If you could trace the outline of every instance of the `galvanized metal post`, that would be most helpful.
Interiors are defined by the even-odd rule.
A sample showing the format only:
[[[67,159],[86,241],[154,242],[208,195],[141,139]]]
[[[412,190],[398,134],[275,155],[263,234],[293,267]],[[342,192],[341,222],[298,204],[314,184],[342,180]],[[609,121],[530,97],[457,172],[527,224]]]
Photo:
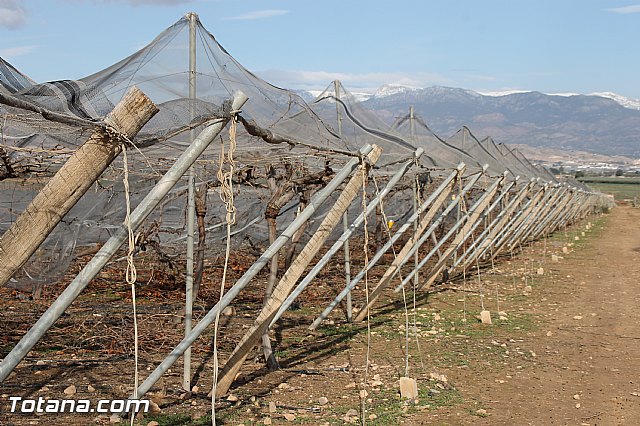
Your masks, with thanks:
[[[498,187],[504,181],[505,176],[497,179],[491,186],[471,207],[450,229],[445,236],[440,239],[440,245],[441,245],[457,232],[457,233],[450,245],[444,252],[442,257],[430,273],[426,282],[421,284],[420,287],[429,286],[436,276],[444,266],[449,257],[453,255],[457,247],[458,243],[464,241],[468,234],[471,227],[477,222],[480,215],[486,208],[497,191]],[[412,278],[415,273],[424,266],[436,252],[438,248],[433,248],[428,255],[419,262],[418,267],[412,270],[402,281],[400,285],[396,287],[395,292],[400,291]],[[461,228],[460,232],[456,231]]]
[[[351,281],[350,285],[343,290],[325,309],[316,319],[309,328],[313,330],[317,328],[321,323],[341,301],[365,275],[368,270],[374,266],[397,240],[407,231],[418,218],[419,214],[426,210],[454,180],[462,173],[466,166],[462,162],[442,183],[421,205],[417,213],[412,215],[396,232],[391,238],[372,258],[367,266]]]
[[[193,295],[194,269],[195,198],[195,169],[193,165],[189,168],[188,185],[187,214],[186,263],[185,294],[185,312],[184,335],[188,335],[192,327]],[[189,72],[188,77],[189,81],[190,117],[193,121],[195,114],[196,84],[196,31],[197,15],[193,12],[186,15],[189,21]],[[183,388],[190,393],[191,389],[191,347],[184,352],[183,381]],[[190,140],[192,144],[195,137],[195,131],[191,128],[190,135]]]
[[[458,260],[454,267],[457,267],[459,263],[464,262],[462,269],[467,270],[471,264],[481,257],[481,254],[492,245],[496,237],[511,218],[512,214],[520,203],[528,193],[533,185],[535,178],[531,178],[533,179],[519,191],[517,195],[508,202],[472,245]]]
[[[418,148],[414,154],[415,158],[407,161],[403,165],[394,175],[380,193],[368,204],[366,208],[343,233],[341,236],[314,266],[311,270],[291,293],[284,302],[271,322],[270,326],[273,326],[282,315],[299,295],[326,265],[337,251],[346,243],[355,231],[364,221],[365,217],[369,216],[415,163],[415,159],[419,158],[423,152],[423,148]],[[347,282],[345,288],[350,287],[350,282]]]
[[[453,253],[457,253],[460,247],[470,238],[481,223],[484,222],[502,201],[507,194],[515,184],[515,180],[503,187],[500,193],[487,209],[481,215],[473,224],[467,232],[461,231],[462,237],[455,246]],[[470,247],[454,259],[452,266],[449,269],[449,275],[453,272],[466,256],[473,247],[475,243],[473,243]],[[444,256],[440,256],[439,262],[441,261]],[[484,234],[481,234],[480,238]],[[487,227],[485,231],[489,228]]]
[[[274,242],[266,250],[260,257],[224,295],[219,303],[212,307],[191,331],[156,368],[138,388],[138,397],[142,397],[176,361],[184,352],[206,329],[215,319],[218,313],[228,306],[240,292],[258,273],[282,247],[290,241],[294,234],[317,210],[322,204],[358,166],[360,162],[358,158],[352,158],[334,177],[322,190],[318,191],[308,205],[291,223]],[[373,150],[371,145],[367,145],[359,151],[363,157]]]
[[[0,365],[0,381],[3,381],[53,324],[63,313],[89,283],[100,271],[128,238],[129,234],[129,228],[122,225],[67,287],[4,359]],[[134,231],[138,229],[147,216],[156,208],[163,198],[175,185],[193,163],[224,127],[228,122],[230,118],[221,118],[214,121],[200,133],[198,137],[183,153],[134,210],[130,216],[130,226]],[[232,106],[233,110],[239,110],[248,98],[241,92],[236,92],[233,96]]]
[[[421,237],[416,241],[414,238],[409,240],[398,254],[376,286],[369,295],[367,305],[361,309],[356,316],[355,321],[362,321],[366,316],[368,311],[390,282],[406,262],[408,262],[418,249],[430,236],[451,211],[456,207],[463,196],[469,191],[482,174],[477,174],[471,178],[455,199],[451,201],[447,207],[437,218],[426,231],[422,232],[426,227],[434,216],[436,212],[434,208],[430,209],[430,212],[421,219],[420,228],[417,233]],[[433,205],[438,209],[440,208],[439,203]]]
[[[340,103],[337,101],[341,99],[340,90],[340,80],[334,80],[334,89],[336,100],[336,105],[337,129],[339,137],[342,138],[342,118],[340,110]],[[350,260],[350,251],[349,240],[347,239],[343,243],[344,259],[344,268],[346,285],[348,287],[351,279]],[[346,316],[348,321],[350,322],[352,318],[352,305],[351,292],[347,293],[346,306]],[[347,232],[349,224],[348,215],[348,209],[343,216],[343,233]],[[281,313],[275,316],[279,318]],[[275,318],[272,322],[272,325],[275,321]]]

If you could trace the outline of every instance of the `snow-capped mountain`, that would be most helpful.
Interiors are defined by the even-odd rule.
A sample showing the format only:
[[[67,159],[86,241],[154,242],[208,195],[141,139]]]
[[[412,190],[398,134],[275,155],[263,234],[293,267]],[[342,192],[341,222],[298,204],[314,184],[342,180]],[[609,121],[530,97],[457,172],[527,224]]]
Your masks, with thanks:
[[[597,92],[595,93],[591,93],[590,96],[597,96],[611,99],[615,101],[619,104],[627,108],[636,110],[640,110],[640,99],[635,99],[626,97],[615,93],[609,92]]]
[[[444,137],[452,134],[465,125],[479,136],[489,135],[502,142],[511,143],[523,143],[540,146],[640,157],[640,108],[635,108],[636,104],[623,97],[566,93],[547,94],[534,91],[511,91],[507,93],[493,92],[489,94],[465,89],[436,86],[422,89],[393,87],[389,92],[385,89],[362,103],[364,107],[375,112],[389,123],[408,113],[409,106],[413,106],[416,114],[420,115],[433,131]]]
[[[439,86],[433,86],[426,88],[421,88],[399,84],[393,83],[380,86],[374,93],[364,92],[351,92],[356,101],[363,102],[373,98],[380,99],[390,96],[401,95],[412,95],[424,93],[434,96],[439,96],[446,93],[450,95],[454,90],[459,94],[464,94],[472,96],[501,97],[519,94],[535,93],[534,91],[517,89],[498,91],[477,91],[466,89],[455,88]],[[631,98],[611,92],[595,92],[587,95],[571,92],[562,92],[558,93],[547,93],[544,95],[564,97],[585,96],[593,96],[610,99],[614,101],[623,107],[635,110],[640,110],[640,99]],[[299,92],[306,100],[313,100],[323,92],[319,90]]]
[[[418,88],[399,84],[385,84],[377,89],[371,97],[380,98],[400,94],[402,94],[414,91],[423,90],[422,88]]]

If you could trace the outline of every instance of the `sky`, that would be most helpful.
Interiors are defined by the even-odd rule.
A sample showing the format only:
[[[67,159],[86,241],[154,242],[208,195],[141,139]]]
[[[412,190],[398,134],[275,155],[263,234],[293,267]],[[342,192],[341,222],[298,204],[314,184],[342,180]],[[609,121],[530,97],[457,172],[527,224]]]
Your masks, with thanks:
[[[515,90],[534,90],[546,93],[575,93],[614,92],[630,98],[640,98],[640,57],[637,46],[640,35],[640,1],[597,0],[196,0],[0,0],[0,56],[37,82],[81,78],[103,69],[135,52],[188,12],[196,12],[203,24],[226,50],[248,69],[275,85],[291,89],[321,89],[337,78],[352,92],[372,92],[384,84],[400,84],[414,87],[449,86],[488,92]]]

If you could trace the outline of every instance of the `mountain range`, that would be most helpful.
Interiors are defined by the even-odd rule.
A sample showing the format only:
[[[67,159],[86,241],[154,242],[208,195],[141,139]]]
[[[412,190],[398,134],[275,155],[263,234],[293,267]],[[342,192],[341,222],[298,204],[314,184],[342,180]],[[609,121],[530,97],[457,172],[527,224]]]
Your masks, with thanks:
[[[478,137],[491,136],[497,142],[584,151],[610,155],[622,155],[640,158],[640,100],[631,99],[609,92],[586,95],[576,94],[547,94],[534,91],[521,91],[494,93],[481,93],[466,89],[436,86],[425,88],[414,88],[397,85],[385,85],[372,94],[354,94],[354,99],[389,123],[393,122],[396,118],[407,114],[409,106],[441,137],[446,138],[465,125]]]

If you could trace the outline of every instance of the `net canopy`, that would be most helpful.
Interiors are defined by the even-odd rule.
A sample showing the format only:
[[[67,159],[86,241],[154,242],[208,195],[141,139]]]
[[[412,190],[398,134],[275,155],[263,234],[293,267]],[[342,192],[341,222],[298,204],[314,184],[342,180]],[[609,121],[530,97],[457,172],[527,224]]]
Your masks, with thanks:
[[[465,162],[468,171],[475,172],[482,169],[483,164],[464,151],[451,145],[431,130],[422,117],[411,110],[408,114],[397,118],[391,127],[397,132],[412,141],[415,145],[424,148],[425,155],[434,166],[432,167],[448,169],[455,167],[461,162]]]
[[[334,81],[325,88],[310,105],[313,110],[322,120],[336,130],[343,139],[356,146],[361,146],[366,143],[379,145],[383,150],[383,157],[379,167],[393,164],[412,157],[417,147],[400,134],[392,129],[373,112],[363,107],[361,102],[348,90],[344,87],[340,81]],[[424,165],[433,166],[432,162]]]
[[[446,141],[432,132],[420,116],[401,117],[391,127],[367,109],[340,82],[332,82],[310,106],[294,91],[282,89],[264,81],[238,63],[209,33],[194,14],[188,14],[156,37],[150,44],[111,66],[81,79],[35,83],[0,57],[0,234],[4,233],[58,169],[93,132],[104,125],[104,118],[134,85],[140,89],[159,107],[159,111],[127,145],[128,162],[118,157],[58,225],[21,271],[12,278],[11,285],[51,282],[62,276],[79,249],[91,248],[105,242],[123,222],[125,215],[123,176],[126,168],[132,209],[140,202],[210,120],[230,116],[228,100],[235,91],[242,91],[249,99],[241,110],[232,161],[234,165],[236,219],[234,237],[237,244],[266,241],[268,233],[264,220],[267,207],[274,195],[270,182],[288,183],[293,196],[281,206],[277,217],[283,224],[291,221],[300,202],[323,184],[365,144],[377,144],[384,149],[375,171],[385,179],[396,171],[398,163],[412,159],[417,148],[425,149],[414,175],[426,171],[444,174],[464,161],[468,172],[476,172],[488,163],[490,175],[499,176],[508,168],[513,176],[527,174],[549,177],[509,150],[503,152],[491,140],[481,144],[465,127]],[[185,209],[188,178],[182,179],[145,223],[139,234],[138,250],[154,249],[165,259],[172,259],[183,253],[186,228]],[[197,183],[210,192],[205,223],[208,247],[217,247],[224,236],[226,208],[217,198],[221,145],[230,143],[228,131],[224,131],[193,167]],[[387,204],[399,217],[408,211],[410,182],[405,182],[403,188],[390,196]],[[326,210],[318,209],[311,222],[321,218]]]

